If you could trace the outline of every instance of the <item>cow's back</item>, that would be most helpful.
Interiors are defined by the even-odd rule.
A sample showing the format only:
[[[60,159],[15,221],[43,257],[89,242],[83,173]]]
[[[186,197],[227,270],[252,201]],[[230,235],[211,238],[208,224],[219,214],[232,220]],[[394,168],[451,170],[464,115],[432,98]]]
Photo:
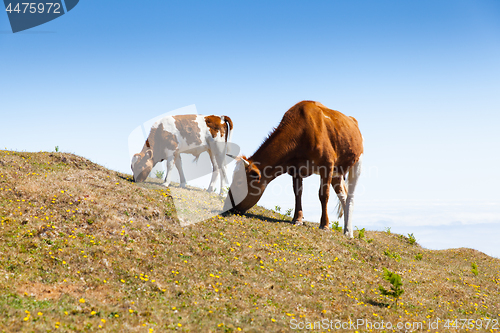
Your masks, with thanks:
[[[302,147],[298,149],[308,150],[311,155],[327,156],[333,159],[336,167],[341,167],[345,170],[356,163],[363,151],[363,139],[358,127],[357,119],[345,115],[338,111],[330,109],[318,102],[310,101],[303,101],[292,107],[285,115],[282,122],[293,124],[295,133],[298,137],[296,139]]]
[[[180,151],[206,144],[205,143],[204,133],[207,129],[203,127],[203,120],[204,116],[200,115],[178,115],[174,116],[169,116],[162,119],[161,121],[164,125],[164,129],[176,136],[179,145],[178,148]]]

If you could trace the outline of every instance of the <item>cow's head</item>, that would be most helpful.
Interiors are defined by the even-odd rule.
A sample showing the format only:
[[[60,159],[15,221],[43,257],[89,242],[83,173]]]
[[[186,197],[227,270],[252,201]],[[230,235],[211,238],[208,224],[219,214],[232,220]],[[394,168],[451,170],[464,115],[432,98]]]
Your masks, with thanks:
[[[134,182],[141,182],[145,181],[152,169],[154,165],[153,158],[153,149],[148,149],[146,150],[134,155],[131,162],[131,167],[133,172]]]
[[[245,156],[237,157],[237,161],[233,176],[233,180],[224,204],[224,211],[231,210],[231,211],[244,213],[256,204],[262,195],[266,186],[262,180],[262,176],[261,172],[256,164],[249,160]]]

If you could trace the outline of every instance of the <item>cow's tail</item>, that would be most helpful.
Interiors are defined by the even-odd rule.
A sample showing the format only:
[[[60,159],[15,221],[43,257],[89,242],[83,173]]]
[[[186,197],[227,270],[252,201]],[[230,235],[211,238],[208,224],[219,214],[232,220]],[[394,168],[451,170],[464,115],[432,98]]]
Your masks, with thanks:
[[[230,117],[226,116],[221,116],[221,120],[222,120],[225,122],[226,126],[226,134],[225,138],[226,146],[226,154],[229,153],[231,153],[230,149],[231,145],[226,143],[230,143],[231,141],[233,127],[233,123]]]
[[[339,219],[343,216],[344,212],[343,205],[340,199],[339,198],[337,205],[337,214]],[[346,199],[348,191],[348,187],[346,182],[342,177],[340,187],[341,185],[341,190],[344,194]]]

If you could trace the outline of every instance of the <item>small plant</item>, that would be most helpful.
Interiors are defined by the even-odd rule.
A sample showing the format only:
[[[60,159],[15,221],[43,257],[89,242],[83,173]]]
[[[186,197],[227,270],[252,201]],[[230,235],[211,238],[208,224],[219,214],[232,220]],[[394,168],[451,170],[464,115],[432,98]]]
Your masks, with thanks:
[[[423,256],[423,254],[422,253],[418,253],[415,257],[415,259],[419,261],[422,260]]]
[[[391,234],[391,227],[387,227],[386,226],[385,231],[387,234]]]
[[[59,146],[55,146],[55,152],[59,152]]]
[[[220,196],[219,195],[219,200],[222,202],[224,202],[225,199],[228,195],[230,188],[231,187],[227,186],[223,188],[222,187],[222,192]]]
[[[280,218],[280,219],[284,220],[288,217],[291,217],[291,212],[292,214],[293,209],[288,209],[285,214],[282,214],[281,211],[281,207],[278,205],[276,205],[274,209],[275,212],[279,214]]]
[[[479,272],[478,271],[478,267],[476,263],[474,261],[471,265],[472,269],[471,270],[472,273],[477,276]]]
[[[332,230],[341,232],[342,231],[342,227],[340,226],[339,225],[339,221],[334,221],[336,222],[333,222],[332,226]]]
[[[408,242],[413,245],[415,242],[416,244],[416,239],[413,234],[414,233],[410,233],[409,235],[408,233]]]
[[[276,205],[274,209],[275,212],[279,214],[281,220],[282,218],[283,220],[283,215],[281,213],[281,207],[278,205]]]
[[[384,267],[384,274],[383,278],[391,284],[391,290],[387,290],[380,285],[379,284],[379,289],[382,295],[393,297],[395,300],[395,304],[397,308],[397,299],[405,292],[402,288],[403,282],[402,284],[401,276],[397,274],[390,271]]]
[[[395,252],[394,253],[390,251],[388,249],[384,251],[384,254],[389,257],[395,259],[398,263],[401,259],[400,255]]]
[[[356,228],[358,232],[357,238],[360,239],[364,239],[365,237],[365,228],[359,229],[356,226]]]
[[[367,239],[365,236],[365,228],[359,229],[356,225],[356,229],[358,232],[357,238],[363,240],[368,243],[372,243],[373,241],[373,239]]]
[[[164,173],[164,170],[157,170],[155,173],[156,178],[163,179],[164,175],[165,171]]]

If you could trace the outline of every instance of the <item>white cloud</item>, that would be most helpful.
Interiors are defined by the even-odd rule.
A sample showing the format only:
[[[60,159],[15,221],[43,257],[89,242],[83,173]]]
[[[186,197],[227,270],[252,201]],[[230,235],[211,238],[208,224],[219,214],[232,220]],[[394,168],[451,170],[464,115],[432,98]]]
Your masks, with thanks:
[[[466,247],[475,249],[496,257],[500,257],[500,247],[497,242],[500,234],[500,201],[469,201],[403,200],[371,200],[361,195],[355,202],[353,225],[370,230],[384,230],[389,226],[394,233],[404,234],[413,233],[420,245],[430,249],[440,249]],[[294,208],[294,197],[291,185],[291,177],[281,177],[271,183],[258,204],[271,209],[277,205],[281,206],[282,212],[289,208]],[[306,221],[319,222],[321,214],[321,207],[318,196],[319,182],[318,177],[310,177],[304,181],[303,210]],[[328,205],[330,221],[338,220],[335,215],[336,197],[332,195]]]

